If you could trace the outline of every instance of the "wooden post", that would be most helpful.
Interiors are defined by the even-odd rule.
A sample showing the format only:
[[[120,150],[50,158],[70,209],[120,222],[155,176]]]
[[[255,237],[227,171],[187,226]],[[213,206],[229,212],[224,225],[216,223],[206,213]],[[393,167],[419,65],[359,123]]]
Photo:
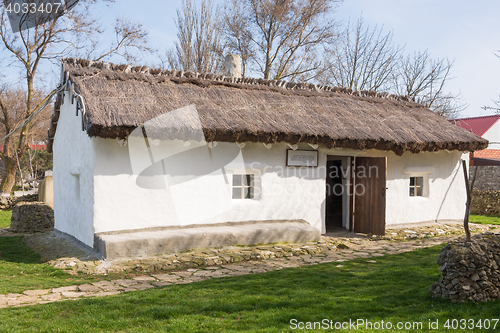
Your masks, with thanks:
[[[471,240],[471,236],[469,226],[469,224],[470,206],[472,198],[472,192],[475,180],[476,180],[477,168],[477,166],[474,167],[474,176],[469,186],[469,178],[467,170],[466,161],[462,159],[462,163],[467,194],[466,209],[464,220],[464,228],[466,236],[466,242],[470,242]]]

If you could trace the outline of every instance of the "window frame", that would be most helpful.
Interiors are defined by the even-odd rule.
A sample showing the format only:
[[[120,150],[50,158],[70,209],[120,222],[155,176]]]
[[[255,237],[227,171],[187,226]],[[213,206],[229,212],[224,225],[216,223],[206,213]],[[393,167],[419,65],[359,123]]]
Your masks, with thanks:
[[[425,189],[425,177],[422,175],[413,175],[415,176],[410,176],[409,183],[409,196],[412,197],[424,197],[425,195],[424,191]],[[419,185],[418,179],[420,178],[421,180],[421,185]],[[420,196],[418,193],[420,188]],[[412,189],[414,194],[412,196]],[[413,181],[413,186],[412,183],[412,179]]]
[[[255,199],[256,195],[255,191],[256,187],[256,178],[254,174],[245,173],[233,174],[232,181],[231,192],[231,196],[233,200],[251,200]],[[234,193],[234,189],[241,189],[240,196],[235,198]],[[240,181],[240,185],[235,185],[235,177],[241,177]],[[245,197],[245,189],[249,189],[248,194],[249,192],[249,197]],[[248,177],[247,181],[244,180]]]

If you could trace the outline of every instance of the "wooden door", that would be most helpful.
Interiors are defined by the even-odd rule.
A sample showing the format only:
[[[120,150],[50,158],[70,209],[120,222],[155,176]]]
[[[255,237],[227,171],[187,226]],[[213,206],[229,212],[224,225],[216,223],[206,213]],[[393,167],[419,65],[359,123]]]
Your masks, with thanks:
[[[370,233],[376,235],[385,235],[386,188],[386,171],[387,159],[384,157],[356,157],[354,199],[354,231],[361,233]]]

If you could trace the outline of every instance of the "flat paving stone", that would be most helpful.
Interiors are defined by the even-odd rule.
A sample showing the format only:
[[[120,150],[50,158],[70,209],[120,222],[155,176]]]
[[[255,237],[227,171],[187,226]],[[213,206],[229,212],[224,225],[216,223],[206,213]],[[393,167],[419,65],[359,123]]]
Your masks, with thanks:
[[[247,269],[247,266],[240,265],[236,264],[230,264],[228,265],[223,265],[222,268],[230,270],[242,270]]]
[[[156,282],[152,282],[152,284],[159,288],[174,284],[174,283],[166,281],[158,281]],[[126,289],[125,291],[127,291]]]
[[[320,261],[318,262],[321,263],[325,263],[336,262],[336,259],[332,258],[325,258]]]
[[[136,280],[131,280],[121,279],[117,279],[119,280],[114,280],[112,281],[114,285],[118,285],[120,286],[127,287],[139,284],[140,282]]]
[[[232,272],[227,274],[226,276],[237,276],[246,275],[250,274],[250,272],[240,271],[235,271],[237,270],[233,271]]]
[[[65,291],[64,291],[60,293],[63,297],[70,298],[76,298],[81,297],[86,295],[88,293],[83,292]]]
[[[21,296],[14,301],[19,302],[19,304],[28,303],[35,303],[39,300],[41,300],[36,296]]]
[[[14,293],[9,293],[11,294],[7,294],[6,297],[8,299],[16,299],[21,296],[22,296],[22,294]]]
[[[117,295],[121,293],[118,291],[109,291],[107,292],[101,292],[85,295],[88,297],[95,297],[110,296]]]
[[[29,296],[39,296],[47,294],[52,291],[50,289],[46,289],[44,290],[27,290],[23,292],[24,295]]]
[[[70,286],[55,288],[53,288],[52,291],[54,293],[62,292],[75,291],[77,290],[77,286],[75,285],[71,286]]]
[[[60,293],[53,293],[46,295],[42,295],[40,298],[44,299],[42,300],[52,301],[56,301],[61,299],[62,297]]]
[[[200,270],[196,272],[192,275],[195,276],[201,276],[210,277],[214,275],[215,273],[214,271],[210,271]]]
[[[100,288],[104,291],[112,291],[123,290],[124,288],[125,287],[114,285],[103,285],[98,288]],[[135,288],[135,285],[134,286]]]
[[[93,285],[89,284],[78,285],[78,290],[81,292],[98,292],[102,291],[101,289]]]
[[[174,272],[174,274],[179,276],[185,278],[192,276],[193,273],[192,272],[182,271],[177,271],[179,272]]]
[[[175,281],[180,279],[180,276],[171,274],[155,274],[154,277],[155,277],[159,280],[164,281]]]
[[[304,262],[309,263],[314,263],[319,262],[322,260],[318,258],[314,258],[314,257],[312,258],[306,258],[305,257]]]
[[[137,290],[145,290],[147,289],[154,288],[154,286],[148,283],[141,283],[143,284],[134,285],[134,287],[133,288]]]
[[[133,280],[140,281],[156,281],[156,278],[155,278],[151,276],[137,276],[139,277],[134,277]]]
[[[99,288],[103,287],[116,286],[115,284],[109,281],[100,281],[92,283],[92,285],[96,286],[97,287],[101,287]]]

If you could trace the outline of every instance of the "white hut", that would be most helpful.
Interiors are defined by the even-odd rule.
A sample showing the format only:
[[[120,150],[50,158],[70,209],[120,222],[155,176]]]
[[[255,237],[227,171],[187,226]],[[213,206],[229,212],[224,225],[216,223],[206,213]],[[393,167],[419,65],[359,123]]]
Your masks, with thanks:
[[[384,234],[386,227],[401,224],[458,221],[464,217],[466,196],[460,162],[467,152],[486,148],[487,141],[452,124],[423,106],[405,97],[283,81],[231,78],[207,74],[160,70],[73,59],[65,59],[61,84],[68,88],[57,99],[49,135],[49,147],[54,153],[54,190],[55,228],[98,250],[107,258],[146,256],[167,252],[240,244],[251,244],[317,240],[320,234],[342,229],[365,233]]]

